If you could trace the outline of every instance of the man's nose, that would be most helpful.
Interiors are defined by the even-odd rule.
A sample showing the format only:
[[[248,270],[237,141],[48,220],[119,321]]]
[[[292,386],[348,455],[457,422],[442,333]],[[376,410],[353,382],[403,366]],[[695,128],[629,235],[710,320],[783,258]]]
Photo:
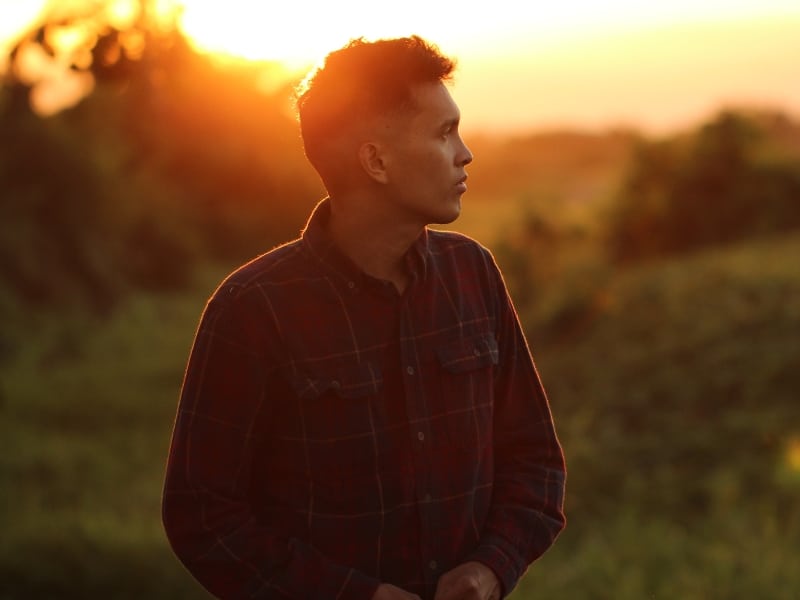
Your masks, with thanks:
[[[473,155],[469,149],[459,136],[460,150],[457,156],[458,157],[457,164],[460,166],[465,166],[473,161]]]

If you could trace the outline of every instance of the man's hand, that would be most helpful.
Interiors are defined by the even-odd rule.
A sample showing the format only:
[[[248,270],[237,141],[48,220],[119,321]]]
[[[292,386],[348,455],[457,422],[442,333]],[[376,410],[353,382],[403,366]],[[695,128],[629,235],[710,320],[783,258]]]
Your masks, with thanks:
[[[380,584],[373,595],[371,600],[421,600],[419,596],[415,594],[412,594],[398,587],[388,584]]]
[[[438,582],[434,600],[500,600],[501,588],[499,580],[491,569],[479,562],[467,562],[442,575]]]

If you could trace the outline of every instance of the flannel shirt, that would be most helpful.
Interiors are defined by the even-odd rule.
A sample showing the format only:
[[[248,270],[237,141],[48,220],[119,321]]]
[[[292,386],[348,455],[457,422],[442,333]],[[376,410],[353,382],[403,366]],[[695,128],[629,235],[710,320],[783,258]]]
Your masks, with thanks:
[[[230,275],[213,294],[202,316],[190,357],[175,422],[163,497],[163,524],[176,555],[203,586],[220,598],[370,599],[380,582],[391,583],[428,599],[433,597],[439,576],[465,561],[478,561],[493,569],[507,595],[531,562],[547,550],[564,525],[563,504],[565,467],[547,399],[501,276],[489,251],[461,234],[426,229],[405,256],[411,280],[401,296],[390,283],[367,276],[335,248],[325,230],[330,210],[328,199],[316,207],[301,238],[257,258]]]

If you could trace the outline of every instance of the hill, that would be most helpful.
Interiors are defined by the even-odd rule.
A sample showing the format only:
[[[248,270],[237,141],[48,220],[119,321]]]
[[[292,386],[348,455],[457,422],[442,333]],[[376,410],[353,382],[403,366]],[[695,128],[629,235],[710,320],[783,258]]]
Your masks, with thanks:
[[[744,243],[614,271],[584,299],[583,311],[573,311],[572,327],[553,328],[550,309],[530,312],[526,326],[555,414],[568,462],[567,529],[553,550],[533,570],[515,598],[606,598],[610,588],[618,598],[790,598],[800,583],[794,563],[800,531],[800,509],[795,501],[800,490],[800,302],[800,275],[795,257],[800,256],[800,236],[795,235]],[[542,293],[540,307],[549,306],[544,296],[570,298],[562,289]]]
[[[558,197],[570,202],[586,202],[606,195],[618,181],[637,137],[633,132],[611,131],[600,133],[565,130],[539,132],[504,138],[478,137],[466,140],[476,159],[469,167],[470,183],[469,199],[478,202],[495,202],[510,198]]]

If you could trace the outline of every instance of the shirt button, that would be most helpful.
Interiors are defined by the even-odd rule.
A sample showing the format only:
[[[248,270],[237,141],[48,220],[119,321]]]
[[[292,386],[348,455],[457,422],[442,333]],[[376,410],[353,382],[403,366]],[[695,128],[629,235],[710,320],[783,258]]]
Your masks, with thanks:
[[[348,288],[352,290],[353,289],[354,289],[356,285],[354,281],[349,281],[347,284]]]
[[[438,566],[436,561],[435,560],[431,560],[429,563],[429,568],[432,570],[436,570],[437,566]]]
[[[421,431],[420,430],[417,434],[417,437],[419,441],[423,441],[425,437],[423,432]]]
[[[479,349],[477,348],[475,348],[473,352],[476,357],[480,356],[481,353]]]
[[[406,370],[409,375],[413,375],[415,371],[413,367],[412,366],[408,366],[406,369]]]

